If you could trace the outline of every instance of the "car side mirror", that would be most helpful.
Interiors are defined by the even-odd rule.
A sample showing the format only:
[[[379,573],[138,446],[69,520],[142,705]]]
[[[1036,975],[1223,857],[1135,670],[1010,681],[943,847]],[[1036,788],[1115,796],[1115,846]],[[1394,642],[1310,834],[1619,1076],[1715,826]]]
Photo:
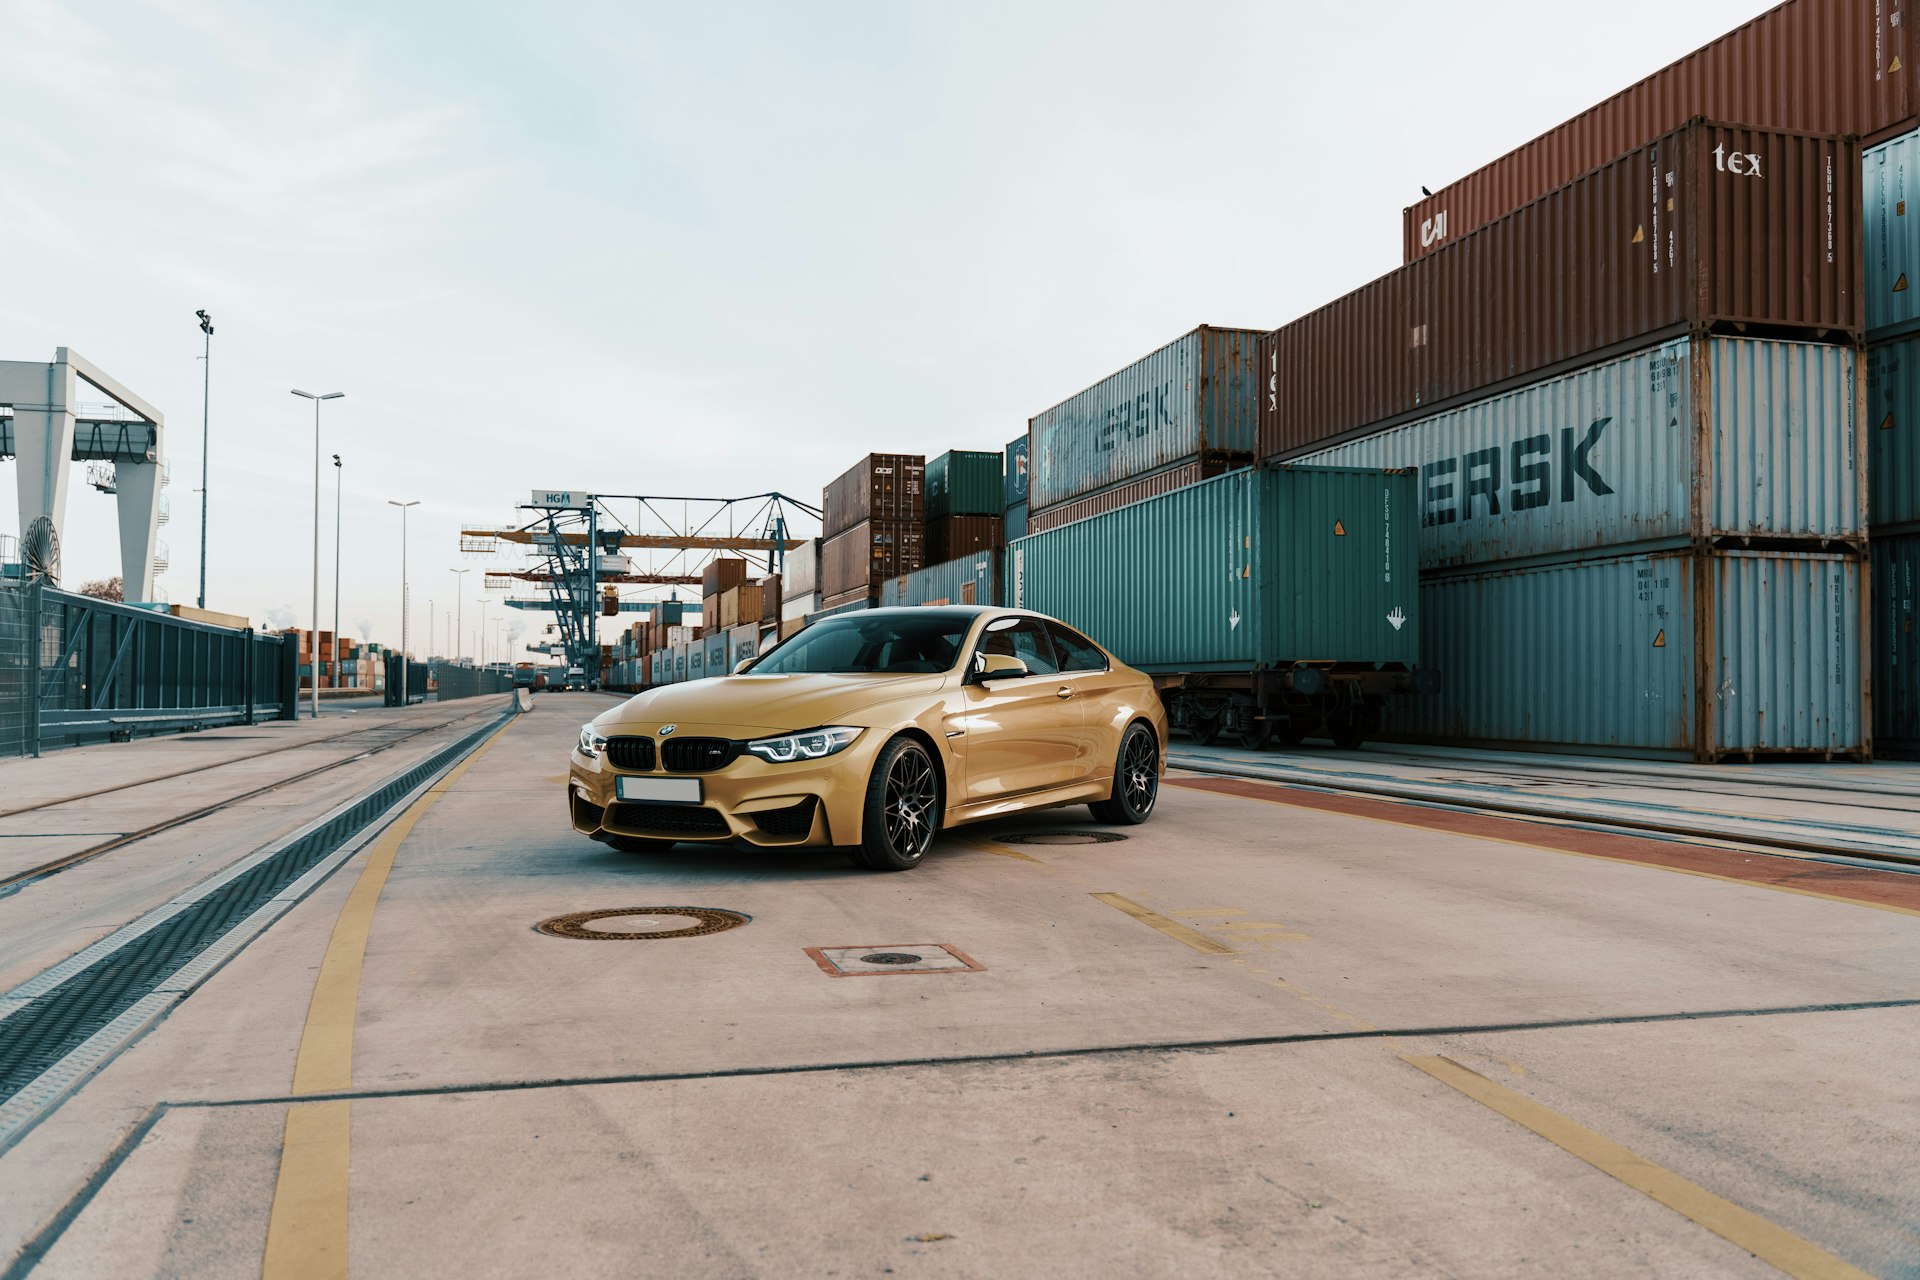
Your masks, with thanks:
[[[743,672],[757,660],[754,658],[744,658],[734,665],[731,674],[739,674]]]
[[[976,679],[982,682],[993,680],[1024,677],[1031,674],[1024,661],[1014,656],[995,654],[980,654],[976,660]]]

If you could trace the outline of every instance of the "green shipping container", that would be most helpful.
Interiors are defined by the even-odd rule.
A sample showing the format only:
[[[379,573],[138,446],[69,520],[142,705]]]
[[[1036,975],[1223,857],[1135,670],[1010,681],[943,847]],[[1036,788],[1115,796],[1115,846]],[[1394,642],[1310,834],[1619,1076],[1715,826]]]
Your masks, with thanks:
[[[1052,615],[1084,631],[1133,667],[1155,672],[1228,672],[1306,662],[1415,666],[1420,656],[1416,477],[1409,472],[1340,468],[1282,467],[1240,470],[1014,542],[1009,549],[1005,594],[1013,606]]]
[[[1000,515],[1003,508],[1003,457],[998,451],[966,451],[954,450],[932,459],[926,466],[926,515],[929,520],[951,515]]]

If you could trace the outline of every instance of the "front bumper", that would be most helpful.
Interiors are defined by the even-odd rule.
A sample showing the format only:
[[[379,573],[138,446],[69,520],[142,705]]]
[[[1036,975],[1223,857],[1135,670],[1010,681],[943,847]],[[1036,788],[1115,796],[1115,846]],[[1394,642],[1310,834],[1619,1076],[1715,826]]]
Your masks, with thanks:
[[[597,838],[604,835],[710,843],[739,843],[758,847],[819,848],[856,845],[860,840],[867,785],[876,755],[886,737],[870,729],[850,746],[823,760],[773,764],[746,753],[720,770],[698,773],[647,772],[615,769],[603,758],[587,756],[576,748],[571,755],[568,789],[569,818],[577,831]],[[623,777],[698,779],[703,785],[700,804],[637,803],[616,798],[617,779]]]

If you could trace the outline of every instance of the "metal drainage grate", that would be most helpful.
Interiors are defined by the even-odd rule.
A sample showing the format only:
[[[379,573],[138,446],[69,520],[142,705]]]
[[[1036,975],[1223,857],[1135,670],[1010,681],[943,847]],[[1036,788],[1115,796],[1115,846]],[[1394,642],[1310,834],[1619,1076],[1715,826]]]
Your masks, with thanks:
[[[695,907],[674,906],[626,908],[574,913],[544,920],[534,927],[537,931],[551,936],[581,940],[641,940],[692,937],[726,931],[749,923],[751,916],[729,910]],[[586,927],[592,920],[638,917],[651,927],[627,931],[600,930]],[[676,921],[668,918],[691,919],[696,923],[685,927],[671,927]]]
[[[1088,845],[1121,842],[1129,838],[1123,834],[1105,831],[1083,831],[1063,830],[1027,832],[998,836],[999,841],[1006,844],[1048,846]]]
[[[878,952],[859,957],[861,962],[869,964],[894,965],[911,965],[923,963],[925,957],[917,954],[898,952]]]
[[[888,946],[847,946],[804,949],[825,974],[834,977],[983,972],[985,967],[949,944],[897,944]]]

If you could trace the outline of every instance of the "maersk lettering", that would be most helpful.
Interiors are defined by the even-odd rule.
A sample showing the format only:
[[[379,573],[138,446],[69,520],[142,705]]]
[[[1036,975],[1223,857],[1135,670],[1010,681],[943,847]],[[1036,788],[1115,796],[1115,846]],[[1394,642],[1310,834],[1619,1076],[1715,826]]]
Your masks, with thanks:
[[[1172,389],[1171,384],[1164,384],[1150,395],[1144,392],[1133,399],[1107,409],[1103,423],[1097,431],[1095,446],[1098,451],[1111,451],[1122,441],[1143,438],[1159,426],[1168,424],[1171,420],[1167,400]]]
[[[1503,490],[1508,509],[1515,513],[1545,507],[1555,500],[1554,469],[1559,468],[1558,502],[1572,503],[1585,494],[1605,496],[1615,492],[1595,467],[1591,456],[1612,418],[1597,418],[1576,442],[1576,428],[1561,428],[1557,459],[1552,434],[1537,434],[1516,440],[1504,449],[1497,446],[1473,450],[1458,458],[1448,458],[1422,464],[1422,525],[1429,527],[1450,524],[1483,515],[1502,515]],[[1502,482],[1503,456],[1508,462],[1506,469],[1510,487]]]

